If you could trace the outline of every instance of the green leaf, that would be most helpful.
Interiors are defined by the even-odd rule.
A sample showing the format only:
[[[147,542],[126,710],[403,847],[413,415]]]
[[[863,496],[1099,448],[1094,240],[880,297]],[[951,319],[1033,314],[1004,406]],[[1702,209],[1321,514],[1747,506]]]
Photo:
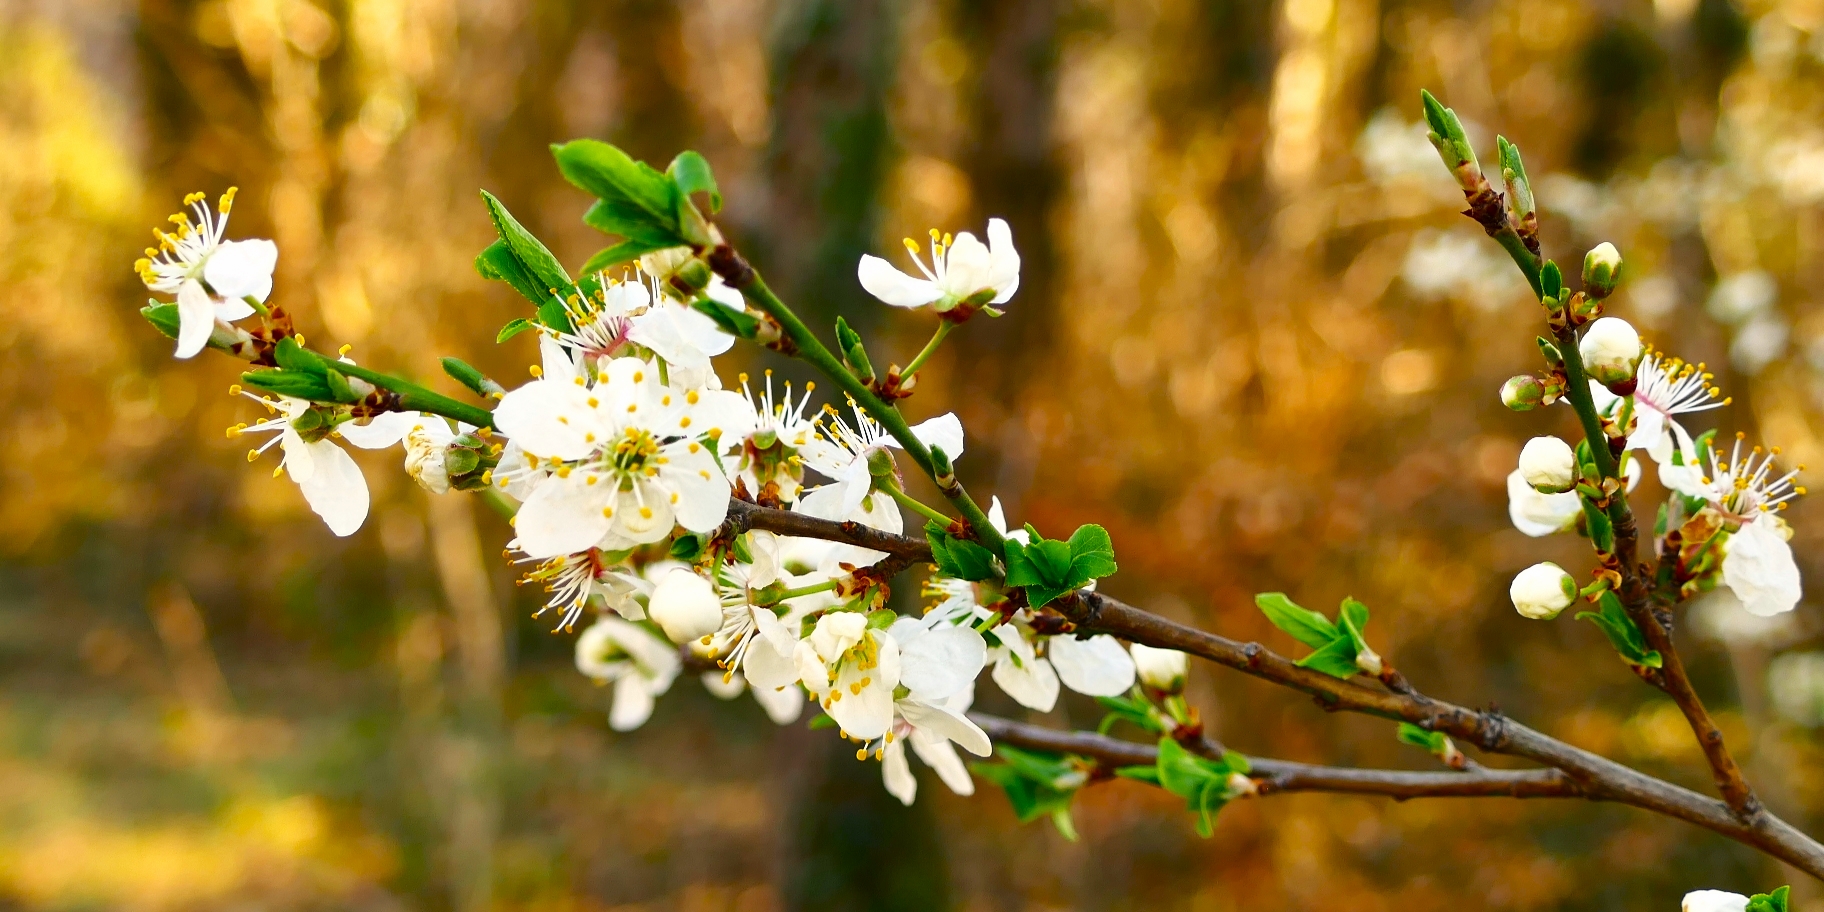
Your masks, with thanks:
[[[641,162],[634,161],[620,149],[600,141],[583,139],[552,147],[561,172],[573,184],[599,198],[583,219],[590,226],[652,249],[690,244],[690,239],[682,233],[678,217],[678,187],[674,180]]]
[[[708,535],[700,533],[688,533],[680,536],[671,543],[669,550],[670,557],[683,561],[693,561],[701,554]]]
[[[497,343],[502,343],[534,327],[536,324],[530,320],[523,318],[515,318],[502,327],[497,336]]]
[[[714,320],[722,330],[738,338],[753,340],[758,333],[760,321],[747,313],[731,308],[705,296],[697,298],[690,303],[693,308]]]
[[[559,332],[571,332],[573,328],[567,309],[561,299],[556,296],[551,296],[540,304],[538,310],[538,320],[546,326]]]
[[[359,401],[362,397],[354,391],[343,374],[332,368],[326,368],[324,378],[332,396],[337,403],[354,403]]]
[[[1118,569],[1110,536],[1101,525],[1088,524],[1079,527],[1068,540],[1070,559],[1068,576],[1064,582],[1072,588],[1078,588],[1092,580],[1112,576]]]
[[[1446,750],[1449,742],[1448,736],[1441,732],[1428,731],[1416,725],[1402,722],[1399,726],[1397,733],[1397,739],[1403,743],[1418,747],[1432,754],[1441,754]]]
[[[1304,608],[1294,603],[1282,593],[1259,593],[1255,599],[1257,605],[1274,625],[1302,643],[1315,649],[1321,649],[1329,645],[1341,635],[1335,625],[1321,613]]]
[[[1555,262],[1547,260],[1542,268],[1540,277],[1542,290],[1544,297],[1559,298],[1564,290],[1562,272]]]
[[[325,377],[320,374],[281,369],[246,372],[242,374],[242,382],[249,387],[287,397],[318,402],[331,402],[336,401]]]
[[[180,319],[177,305],[173,303],[152,302],[140,310],[143,317],[157,329],[169,338],[176,339],[179,331]]]
[[[1155,735],[1162,733],[1164,729],[1151,704],[1142,697],[1095,697],[1096,701],[1109,711],[1097,726],[1097,734],[1107,734],[1116,723],[1124,721]]]
[[[1352,597],[1343,599],[1339,613],[1339,626],[1346,632],[1358,653],[1369,648],[1364,635],[1364,630],[1369,618],[1369,610],[1367,606]]]
[[[1117,768],[1114,772],[1116,776],[1159,786],[1160,784],[1157,766],[1148,765]]]
[[[976,582],[995,578],[997,573],[992,552],[972,541],[951,538],[947,549],[949,557],[956,571],[955,576],[960,579]]]
[[[504,281],[535,305],[542,303],[550,297],[546,291],[532,275],[521,264],[503,240],[496,240],[476,256],[474,265],[478,273],[485,279]]]
[[[548,248],[517,221],[500,201],[485,189],[481,193],[497,231],[513,256],[530,276],[539,283],[539,289],[548,295],[554,290],[560,295],[570,290],[573,284],[568,274]]]
[[[1770,894],[1756,894],[1750,897],[1744,912],[1788,912],[1789,904],[1790,886],[1781,886]]]
[[[1360,671],[1356,659],[1359,649],[1351,637],[1347,635],[1339,635],[1336,639],[1297,661],[1296,665],[1324,673],[1345,680],[1350,678]]]
[[[678,154],[669,165],[666,174],[671,177],[677,188],[681,199],[687,199],[699,191],[708,195],[710,214],[718,213],[722,206],[722,199],[710,166],[705,158],[695,151],[686,150]]]
[[[636,260],[643,255],[679,245],[668,239],[657,239],[637,240],[629,239],[605,248],[589,258],[580,270],[583,275],[592,275],[620,264]],[[589,216],[585,215],[585,221],[589,222]]]
[[[1016,749],[1006,745],[997,745],[996,752],[1003,763],[970,763],[970,769],[982,778],[1001,786],[1018,818],[1022,824],[1048,815],[1066,839],[1075,839],[1075,830],[1070,823],[1068,811],[1077,791],[1086,779],[1067,758]]]
[[[1612,591],[1604,591],[1599,598],[1599,612],[1584,611],[1577,614],[1576,618],[1590,621],[1601,629],[1619,655],[1631,665],[1655,668],[1661,667],[1662,658],[1658,652],[1648,648],[1643,633],[1625,611]]]
[[[808,728],[812,730],[833,729],[838,727],[838,723],[830,716],[826,714],[819,714],[811,719],[808,724]]]

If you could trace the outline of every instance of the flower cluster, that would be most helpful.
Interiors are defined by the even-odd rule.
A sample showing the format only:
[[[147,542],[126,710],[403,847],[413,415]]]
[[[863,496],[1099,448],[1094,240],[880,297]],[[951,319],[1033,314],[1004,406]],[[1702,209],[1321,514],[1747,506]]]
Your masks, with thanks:
[[[725,387],[713,364],[736,340],[744,300],[716,276],[705,277],[689,246],[649,252],[614,276],[604,271],[548,294],[537,321],[516,321],[501,336],[535,329],[540,360],[517,389],[477,382],[497,402],[484,429],[407,407],[408,401],[364,381],[346,356],[322,363],[322,376],[346,381],[354,400],[240,390],[266,408],[268,419],[231,428],[229,434],[271,433],[249,461],[277,444],[306,501],[339,536],[354,533],[366,517],[369,495],[360,469],[338,441],[369,449],[404,443],[406,471],[431,493],[482,488],[516,507],[508,552],[562,631],[582,625],[574,656],[580,673],[612,689],[608,723],[621,732],[641,726],[683,672],[695,666],[707,688],[725,699],[750,691],[771,720],[786,725],[812,703],[864,757],[880,761],[887,790],[909,804],[917,791],[906,747],[958,794],[974,785],[956,747],[980,757],[991,752],[987,735],[967,715],[981,671],[1021,705],[1050,711],[1064,686],[1090,696],[1117,697],[1135,688],[1139,658],[1149,687],[1174,693],[1183,687],[1184,655],[1063,631],[996,582],[933,576],[924,587],[931,604],[921,618],[886,610],[887,582],[869,570],[888,555],[861,546],[727,527],[731,497],[891,534],[905,531],[897,454],[909,446],[851,397],[846,412],[812,406],[813,383],[801,393],[741,374],[737,390]],[[139,267],[149,287],[178,296],[180,356],[189,357],[268,297],[276,251],[271,242],[224,240],[230,193],[215,217],[195,195],[195,218],[181,217]],[[970,234],[932,234],[932,256],[919,279],[865,256],[857,272],[863,287],[894,307],[929,307],[952,321],[1006,303],[1018,286],[1019,263],[1006,222],[995,219],[985,245]],[[952,464],[966,451],[963,427],[953,414],[908,426],[918,446]],[[998,499],[988,514],[999,535],[1028,544],[1026,530],[1008,531]]]

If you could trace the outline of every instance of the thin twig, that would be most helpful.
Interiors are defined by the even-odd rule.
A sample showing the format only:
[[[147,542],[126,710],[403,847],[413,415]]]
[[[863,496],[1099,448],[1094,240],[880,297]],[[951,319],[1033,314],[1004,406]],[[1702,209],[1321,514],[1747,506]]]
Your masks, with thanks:
[[[1426,797],[1601,798],[1558,770],[1480,770],[1473,772],[1429,772],[1333,767],[1249,756],[1250,774],[1263,795],[1291,792],[1322,792],[1379,795],[1401,800]],[[969,717],[995,741],[1026,748],[1072,754],[1094,760],[1107,767],[1153,765],[1158,754],[1154,747],[1087,732],[1062,731],[974,712]]]

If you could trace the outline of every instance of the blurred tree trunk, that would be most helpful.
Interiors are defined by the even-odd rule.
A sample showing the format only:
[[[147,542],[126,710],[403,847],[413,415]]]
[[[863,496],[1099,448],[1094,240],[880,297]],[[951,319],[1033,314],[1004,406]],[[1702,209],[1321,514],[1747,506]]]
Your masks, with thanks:
[[[890,162],[891,141],[886,105],[896,58],[898,5],[888,0],[789,0],[779,9],[771,60],[774,127],[765,165],[772,191],[764,230],[747,231],[745,241],[768,278],[820,333],[841,313],[864,331],[882,322],[883,309],[866,297],[855,281],[855,262],[872,247],[879,215],[879,193]],[[855,761],[852,745],[794,725],[780,730],[777,750],[789,778],[781,884],[785,908],[801,910],[940,910],[949,907],[950,889],[942,850],[926,804],[904,808],[882,788],[878,763]],[[754,246],[769,237],[774,246]]]

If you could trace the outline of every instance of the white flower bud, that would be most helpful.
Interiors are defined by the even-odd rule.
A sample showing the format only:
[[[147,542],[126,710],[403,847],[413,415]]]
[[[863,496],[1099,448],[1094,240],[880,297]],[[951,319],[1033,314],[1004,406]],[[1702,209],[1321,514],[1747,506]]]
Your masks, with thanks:
[[[1178,650],[1151,647],[1135,642],[1130,649],[1140,680],[1147,687],[1170,694],[1182,693],[1187,670],[1188,658],[1186,654]]]
[[[1577,599],[1578,590],[1575,581],[1565,570],[1550,562],[1541,562],[1525,569],[1516,576],[1510,586],[1510,597],[1518,613],[1530,619],[1552,619]]]
[[[1574,487],[1577,479],[1576,454],[1568,443],[1554,436],[1534,437],[1527,442],[1520,453],[1518,467],[1526,482],[1540,492],[1550,494],[1567,492]]]
[[[674,643],[685,644],[716,632],[722,624],[722,608],[720,600],[710,582],[688,570],[680,568],[673,570],[658,583],[650,596],[648,614]]]
[[[1643,355],[1642,343],[1635,329],[1623,319],[1612,317],[1604,317],[1591,324],[1579,342],[1579,349],[1586,371],[1590,377],[1619,395],[1633,393],[1636,371]]]
[[[439,440],[419,428],[409,433],[405,440],[405,469],[421,486],[432,493],[443,494],[450,490],[450,482],[445,460],[448,447],[446,440]]]
[[[1725,891],[1711,890],[1700,890],[1686,894],[1681,901],[1681,912],[1744,912],[1750,899],[1743,895]]]
[[[1622,264],[1622,258],[1612,243],[1603,242],[1586,254],[1583,269],[1583,281],[1586,293],[1591,299],[1600,300],[1612,293],[1617,283]]]

